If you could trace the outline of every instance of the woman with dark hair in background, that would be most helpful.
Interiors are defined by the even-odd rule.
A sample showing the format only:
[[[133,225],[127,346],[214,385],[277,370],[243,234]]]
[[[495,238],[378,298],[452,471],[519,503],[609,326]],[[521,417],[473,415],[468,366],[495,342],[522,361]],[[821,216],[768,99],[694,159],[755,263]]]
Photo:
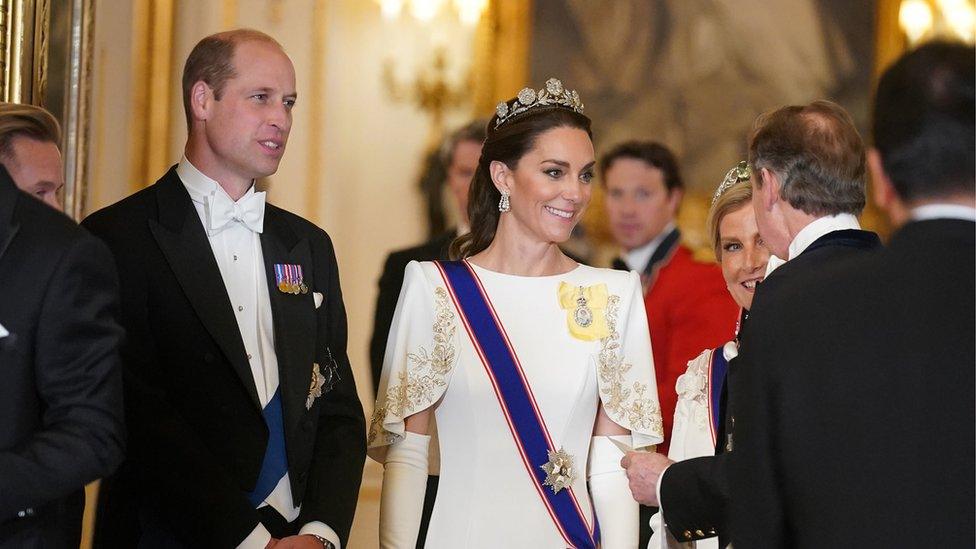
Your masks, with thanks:
[[[385,464],[380,523],[381,547],[412,548],[416,541],[427,473],[428,425],[433,412],[438,426],[442,476],[426,541],[428,547],[637,547],[638,512],[621,465],[622,449],[650,447],[663,439],[641,284],[636,274],[582,266],[562,253],[557,245],[568,239],[589,201],[595,161],[589,124],[578,95],[551,78],[541,90],[524,88],[516,98],[500,103],[490,123],[468,202],[471,231],[452,245],[454,262],[410,262],[393,321],[369,437],[370,455]]]

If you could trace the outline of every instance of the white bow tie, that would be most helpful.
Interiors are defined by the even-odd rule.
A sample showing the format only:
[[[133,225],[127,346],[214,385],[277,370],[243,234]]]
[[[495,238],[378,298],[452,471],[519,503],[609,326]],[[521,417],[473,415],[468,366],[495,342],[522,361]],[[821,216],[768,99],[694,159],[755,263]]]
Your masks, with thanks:
[[[255,192],[235,203],[226,194],[219,191],[204,197],[204,202],[207,219],[207,231],[209,236],[214,236],[235,222],[240,222],[256,233],[262,233],[265,207],[265,192]]]

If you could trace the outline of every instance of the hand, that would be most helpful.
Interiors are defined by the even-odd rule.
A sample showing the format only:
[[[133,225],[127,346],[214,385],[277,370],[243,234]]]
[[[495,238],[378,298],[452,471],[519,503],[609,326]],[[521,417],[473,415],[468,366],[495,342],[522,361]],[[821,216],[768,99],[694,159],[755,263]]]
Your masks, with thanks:
[[[663,470],[675,462],[661,454],[645,452],[629,452],[621,459],[621,466],[625,469],[629,482],[630,489],[635,500],[644,505],[656,507],[660,505],[657,496],[657,489]]]
[[[305,534],[286,537],[279,540],[274,549],[323,549],[323,543],[313,536]]]
[[[271,549],[277,545],[279,540],[275,538],[272,537],[269,541],[265,548],[266,549]]]

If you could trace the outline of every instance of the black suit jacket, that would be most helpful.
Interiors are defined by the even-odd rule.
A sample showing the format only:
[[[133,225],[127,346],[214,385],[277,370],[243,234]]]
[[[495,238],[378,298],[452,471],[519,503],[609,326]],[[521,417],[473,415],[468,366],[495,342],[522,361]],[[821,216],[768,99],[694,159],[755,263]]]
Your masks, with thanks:
[[[130,452],[120,474],[108,488],[100,512],[95,544],[107,547],[132,546],[140,535],[139,521],[160,524],[190,546],[233,547],[247,536],[260,520],[245,496],[255,485],[265,453],[268,435],[242,340],[227,293],[201,221],[174,167],[152,186],[90,216],[83,224],[108,243],[117,260],[121,281],[123,323],[130,336],[122,349]],[[334,529],[345,544],[354,514],[365,455],[365,425],[346,351],[347,327],[334,250],[328,235],[309,221],[268,204],[261,241],[271,300],[290,483],[296,505],[303,507],[296,525],[319,520]],[[308,294],[284,294],[276,288],[273,264],[301,264]],[[334,357],[339,378],[334,388],[305,409],[314,364],[326,369]],[[313,291],[325,296],[320,309],[314,306]]]
[[[736,413],[741,397],[739,375],[751,346],[764,346],[769,339],[761,328],[756,329],[756,319],[765,316],[775,320],[778,310],[764,303],[790,287],[802,288],[805,276],[812,276],[830,266],[880,248],[880,241],[874,233],[857,230],[842,230],[829,233],[816,240],[799,255],[778,268],[760,284],[753,301],[749,325],[741,334],[740,355],[731,361],[728,372],[726,407],[722,410],[724,430],[717,439],[716,455],[691,459],[673,464],[666,471],[661,481],[661,506],[667,526],[678,541],[690,541],[719,535],[721,546],[729,540],[730,527],[728,521],[730,492],[729,479],[729,447],[735,452],[737,423]],[[729,445],[729,435],[734,441]]]
[[[749,338],[761,338],[761,344],[749,345],[737,388],[735,448],[731,456],[732,540],[734,547],[972,547],[976,533],[974,428],[976,421],[974,358],[976,351],[976,261],[976,224],[967,221],[932,220],[911,223],[895,234],[887,250],[797,278],[797,284],[769,297],[754,318]]]
[[[122,384],[118,350],[123,335],[116,318],[118,311],[118,282],[110,253],[103,244],[62,214],[15,188],[6,171],[0,166],[0,323],[10,334],[0,340],[0,547],[78,547],[86,483],[112,473],[123,458]]]
[[[430,261],[447,259],[450,245],[456,235],[456,231],[452,229],[439,235],[420,245],[392,252],[387,257],[379,282],[379,290],[376,305],[373,330],[370,345],[370,357],[374,395],[378,389],[389,332],[403,282],[406,265],[411,261]]]

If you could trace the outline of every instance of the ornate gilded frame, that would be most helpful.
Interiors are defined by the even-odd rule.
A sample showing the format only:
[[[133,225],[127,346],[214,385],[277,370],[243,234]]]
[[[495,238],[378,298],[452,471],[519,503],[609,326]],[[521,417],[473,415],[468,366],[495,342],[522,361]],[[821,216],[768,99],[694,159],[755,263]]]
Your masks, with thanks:
[[[84,213],[89,164],[88,157],[94,18],[94,0],[0,0],[0,101],[39,104],[53,113],[62,126],[62,150],[65,172],[65,185],[63,193],[65,212],[79,220]]]

